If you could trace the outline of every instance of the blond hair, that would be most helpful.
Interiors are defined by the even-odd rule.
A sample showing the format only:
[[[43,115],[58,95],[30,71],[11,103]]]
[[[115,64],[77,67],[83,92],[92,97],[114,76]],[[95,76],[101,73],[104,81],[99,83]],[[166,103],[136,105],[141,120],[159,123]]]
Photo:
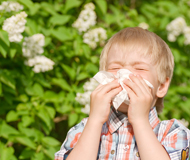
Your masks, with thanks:
[[[105,46],[101,54],[100,59],[100,70],[106,70],[106,64],[108,53],[112,45],[116,45],[126,53],[130,53],[131,51],[135,51],[140,54],[145,56],[149,56],[151,59],[156,68],[157,76],[158,80],[160,83],[164,83],[168,77],[170,81],[171,81],[173,74],[174,63],[174,59],[171,51],[167,44],[158,36],[154,33],[147,30],[145,30],[139,27],[129,27],[120,31],[111,37]],[[155,105],[158,112],[162,112],[161,111],[163,107],[163,99],[165,98],[158,98],[156,103]]]

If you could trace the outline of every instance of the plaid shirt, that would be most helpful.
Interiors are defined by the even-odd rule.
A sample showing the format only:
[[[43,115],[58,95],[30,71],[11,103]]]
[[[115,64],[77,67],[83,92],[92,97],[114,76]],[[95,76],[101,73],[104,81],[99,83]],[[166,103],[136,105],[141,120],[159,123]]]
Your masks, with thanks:
[[[101,135],[98,154],[97,157],[98,160],[140,160],[138,149],[131,124],[128,121],[128,117],[120,112],[116,112],[112,107],[109,117],[108,121],[103,125]],[[176,119],[168,120],[160,122],[158,118],[157,113],[155,107],[149,112],[149,121],[156,136],[158,140],[164,147],[170,156],[171,160],[188,160],[189,155],[190,137],[190,131],[186,128],[178,121]],[[65,160],[76,144],[87,122],[87,117],[78,124],[72,128],[70,130],[67,135],[66,139],[62,145],[60,150],[55,155],[55,160]]]

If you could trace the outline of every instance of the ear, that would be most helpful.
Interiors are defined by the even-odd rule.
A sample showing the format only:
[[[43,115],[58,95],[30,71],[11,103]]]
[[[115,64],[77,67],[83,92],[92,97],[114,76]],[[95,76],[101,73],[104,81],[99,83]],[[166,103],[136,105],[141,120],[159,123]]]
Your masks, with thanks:
[[[166,94],[167,93],[170,82],[169,78],[167,77],[165,82],[160,84],[160,85],[157,90],[156,96],[159,98],[163,98]]]

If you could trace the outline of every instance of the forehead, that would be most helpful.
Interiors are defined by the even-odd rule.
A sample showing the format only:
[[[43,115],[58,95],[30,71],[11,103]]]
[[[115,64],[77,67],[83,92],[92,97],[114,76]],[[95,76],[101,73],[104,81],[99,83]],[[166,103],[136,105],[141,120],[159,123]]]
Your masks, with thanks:
[[[146,61],[147,63],[147,59],[151,64],[151,58],[148,54],[148,48],[140,46],[133,45],[128,47],[116,44],[115,44],[111,46],[108,53],[106,64],[108,65],[114,62],[120,63],[123,64],[129,63],[129,60],[135,62],[135,61],[138,62],[142,61],[142,62]]]

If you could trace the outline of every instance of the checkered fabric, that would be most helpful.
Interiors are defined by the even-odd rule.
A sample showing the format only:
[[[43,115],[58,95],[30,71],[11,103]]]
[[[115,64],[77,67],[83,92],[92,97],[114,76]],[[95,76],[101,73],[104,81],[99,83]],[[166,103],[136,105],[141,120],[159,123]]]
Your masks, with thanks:
[[[138,149],[134,135],[132,127],[128,120],[127,116],[120,112],[116,112],[113,107],[111,110],[108,121],[103,125],[102,130],[100,141],[99,149],[97,157],[98,160],[140,160],[140,156],[138,152]],[[182,153],[186,155],[184,160],[188,160],[189,155],[190,137],[190,131],[186,128],[178,121],[175,119],[163,121],[159,121],[155,107],[150,110],[149,117],[149,121],[156,136],[159,142],[161,143],[168,153],[171,159],[172,160],[182,160]],[[55,160],[65,160],[76,144],[86,124],[88,119],[86,117],[77,125],[70,129],[64,142],[61,147],[60,151],[55,154]]]

